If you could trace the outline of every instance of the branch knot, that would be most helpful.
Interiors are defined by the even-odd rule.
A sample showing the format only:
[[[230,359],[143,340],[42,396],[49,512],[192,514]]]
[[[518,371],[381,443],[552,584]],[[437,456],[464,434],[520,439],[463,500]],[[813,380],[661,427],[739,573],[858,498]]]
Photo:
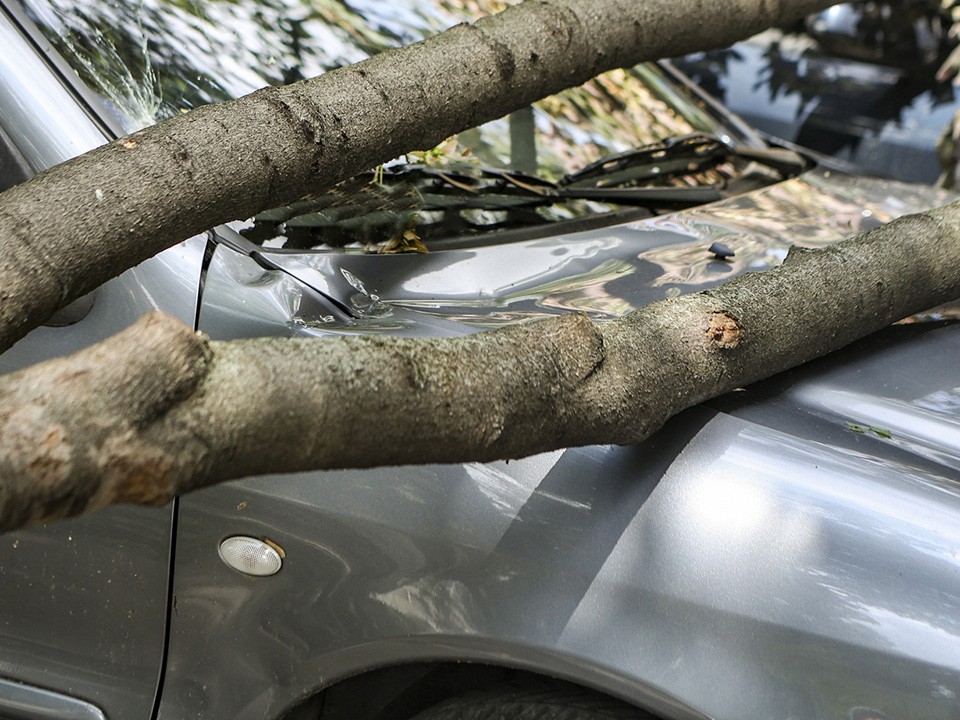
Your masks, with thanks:
[[[725,311],[712,311],[707,314],[703,330],[709,345],[722,349],[735,349],[743,339],[744,331],[737,318]]]

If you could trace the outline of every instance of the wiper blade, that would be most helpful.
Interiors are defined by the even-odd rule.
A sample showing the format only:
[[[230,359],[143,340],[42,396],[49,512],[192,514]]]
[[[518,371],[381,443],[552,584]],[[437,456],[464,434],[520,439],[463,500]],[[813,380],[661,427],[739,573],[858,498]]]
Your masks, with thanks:
[[[783,148],[735,147],[719,138],[704,134],[697,133],[670,138],[662,142],[643,146],[604,157],[561,179],[559,185],[566,187],[578,187],[582,186],[605,187],[641,183],[654,179],[693,175],[709,170],[735,158],[758,163],[774,170],[787,179],[810,168],[810,162],[797,152]]]
[[[654,187],[620,188],[560,187],[556,193],[558,197],[592,200],[609,203],[650,207],[680,209],[722,200],[724,196],[718,187],[714,185],[696,187],[687,186],[667,187]]]
[[[338,297],[349,297],[342,287],[336,287],[337,283],[343,284],[341,273],[329,272],[323,273],[312,267],[299,262],[295,256],[264,252],[262,248],[241,235],[228,225],[221,225],[210,231],[210,237],[213,242],[253,259],[259,266],[267,270],[281,272],[294,278],[306,285],[316,292],[327,313],[331,315],[341,322],[348,323],[359,315]]]
[[[693,174],[712,168],[732,157],[733,149],[719,139],[704,134],[693,134],[670,138],[662,142],[639,147],[607,156],[563,177],[558,184],[566,187],[587,185],[594,186],[612,186],[628,183],[643,182],[650,179]]]
[[[489,168],[467,173],[418,165],[403,165],[383,172],[384,185],[376,187],[381,201],[388,200],[392,204],[400,187],[406,188],[408,200],[414,192],[418,201],[407,206],[418,211],[473,209],[504,210],[545,206],[565,200],[581,199],[605,203],[650,207],[686,207],[722,199],[721,191],[713,186],[689,187],[618,187],[566,185],[527,173]],[[287,224],[311,224],[311,215],[304,215],[302,219],[295,219]]]
[[[629,206],[654,213],[673,211],[718,201],[726,197],[729,172],[718,167],[736,157],[766,165],[781,173],[795,173],[807,167],[802,157],[788,150],[736,149],[716,138],[705,135],[685,135],[606,157],[556,181],[514,170],[466,168],[438,168],[420,164],[396,165],[356,176],[320,194],[306,197],[288,206],[263,212],[254,217],[254,226],[243,231],[246,238],[290,250],[388,242],[408,234],[427,240],[513,230],[616,211],[616,206]],[[689,185],[685,180],[699,174],[699,185]]]
[[[813,163],[799,153],[790,149],[778,147],[742,147],[736,149],[736,155],[741,158],[754,161],[771,168],[787,177],[792,177],[810,168]]]
[[[687,186],[645,187],[618,187],[566,185],[530,175],[498,170],[485,170],[484,175],[501,179],[505,186],[527,194],[527,203],[549,204],[560,199],[579,199],[611,204],[639,206],[649,208],[679,209],[716,201],[723,198],[719,188],[711,185],[695,187]]]

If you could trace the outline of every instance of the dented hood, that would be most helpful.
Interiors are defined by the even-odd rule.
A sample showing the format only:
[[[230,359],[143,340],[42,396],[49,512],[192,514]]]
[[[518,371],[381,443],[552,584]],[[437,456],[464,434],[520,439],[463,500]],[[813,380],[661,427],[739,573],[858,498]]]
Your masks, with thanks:
[[[501,244],[478,242],[478,246],[419,254],[384,255],[331,252],[262,252],[276,269],[266,270],[250,258],[220,247],[211,264],[204,292],[201,326],[215,337],[389,333],[417,336],[450,336],[566,312],[582,312],[601,320],[619,316],[651,302],[712,287],[744,272],[764,270],[781,264],[791,244],[818,248],[875,227],[901,215],[950,202],[955,195],[932,188],[820,169],[783,183],[691,210],[587,231]],[[857,445],[867,444],[878,453],[910,454],[934,466],[960,472],[958,332],[932,312],[913,325],[900,325],[856,346],[867,350],[848,349],[794,372],[789,383],[758,406],[756,390],[734,393],[713,405],[749,417],[762,405],[765,425],[820,424]],[[736,253],[725,260],[709,250],[717,242]]]
[[[253,321],[257,333],[318,335],[386,331],[410,335],[454,335],[565,312],[583,312],[598,319],[616,317],[654,301],[713,287],[743,272],[764,270],[781,264],[791,244],[817,248],[873,228],[899,216],[946,203],[955,196],[937,189],[820,169],[760,190],[686,211],[582,232],[550,234],[536,239],[497,244],[479,235],[475,245],[420,254],[387,255],[313,251],[295,252],[254,248],[278,273],[222,253],[212,264],[204,294],[205,327],[228,338]],[[736,254],[725,260],[708,250],[717,241]],[[310,288],[323,295],[312,299]]]

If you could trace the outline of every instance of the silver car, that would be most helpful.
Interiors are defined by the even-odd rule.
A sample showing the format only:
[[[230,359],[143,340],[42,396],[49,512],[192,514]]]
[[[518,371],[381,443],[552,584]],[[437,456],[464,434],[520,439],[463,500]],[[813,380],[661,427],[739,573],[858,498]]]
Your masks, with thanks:
[[[180,718],[379,720],[462,718],[712,718],[958,719],[960,704],[960,328],[929,312],[817,362],[685,412],[640,446],[588,446],[502,463],[392,468],[251,478],[191,494],[160,510],[125,506],[0,537],[0,716],[6,720]],[[779,263],[793,242],[814,248],[951,197],[933,189],[861,177],[790,148],[770,148],[745,125],[706,100],[666,65],[617,72],[330,190],[183,242],[106,284],[0,356],[2,372],[88,345],[156,307],[218,338],[376,333],[453,336],[573,310],[602,319]],[[278,0],[140,1],[2,0],[0,19],[0,179],[7,186],[135,127],[269,83],[297,80],[441,28],[484,2],[448,0]],[[370,417],[368,433],[398,432]]]

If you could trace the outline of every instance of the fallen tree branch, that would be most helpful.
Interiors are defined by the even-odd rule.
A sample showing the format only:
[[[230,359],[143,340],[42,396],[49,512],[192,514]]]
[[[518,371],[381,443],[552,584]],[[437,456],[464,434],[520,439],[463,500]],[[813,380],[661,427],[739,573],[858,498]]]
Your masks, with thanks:
[[[71,515],[119,502],[163,503],[184,492],[242,476],[313,469],[435,462],[490,461],[577,445],[636,442],[650,435],[674,414],[697,403],[830,352],[906,316],[960,296],[960,203],[908,217],[821,251],[794,250],[777,270],[746,275],[716,289],[657,303],[601,325],[577,314],[455,339],[425,340],[386,337],[210,342],[173,320],[156,314],[92,348],[0,378],[0,445],[9,450],[0,461],[0,531]]]
[[[202,107],[104,146],[48,171],[0,196],[0,352],[62,307],[128,268],[185,239],[221,223],[249,217],[261,210],[284,204],[409,151],[431,148],[452,134],[499,117],[609,69],[726,45],[766,28],[829,6],[833,0],[702,0],[691,7],[671,0],[530,0],[472,24],[461,24],[433,38],[283,88],[268,88],[232,102]]]

